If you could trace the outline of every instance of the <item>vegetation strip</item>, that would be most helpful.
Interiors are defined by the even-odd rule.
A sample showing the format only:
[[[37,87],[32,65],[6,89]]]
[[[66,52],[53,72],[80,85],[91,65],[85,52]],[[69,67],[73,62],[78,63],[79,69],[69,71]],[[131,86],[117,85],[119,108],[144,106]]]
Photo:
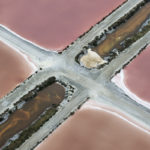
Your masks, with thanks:
[[[19,102],[15,104],[15,106],[13,110],[8,110],[8,112],[4,112],[9,114],[7,118],[0,121],[2,121],[0,125],[0,147],[4,149],[5,150],[12,150],[17,148],[18,147],[28,138],[35,132],[47,121],[57,112],[57,107],[67,96],[66,94],[71,92],[71,96],[74,89],[66,84],[60,81],[60,82],[55,80],[57,79],[53,78],[50,78],[39,86],[38,86],[33,90],[23,97],[22,98]],[[66,90],[65,89],[64,87],[70,88]]]
[[[99,44],[99,45],[92,49],[95,51],[102,57],[106,56],[111,50],[116,49],[120,49],[121,45],[124,49],[124,44],[122,44],[123,41],[129,38],[136,36],[137,31],[139,30],[142,25],[148,18],[150,14],[150,3],[147,3],[139,9],[128,21],[125,21],[125,23],[120,25],[115,31],[111,33],[106,35],[106,39]],[[143,32],[142,30],[141,32]]]
[[[87,49],[90,49],[95,52],[107,62],[109,63],[112,59],[116,57],[116,55],[117,55],[146,34],[149,30],[150,32],[150,22],[148,22],[148,21],[150,17],[150,2],[147,0],[145,0],[139,4],[134,8],[127,14],[123,17],[121,18],[115,23],[109,27],[107,31],[105,29],[105,33],[101,34],[101,35],[96,37],[87,47],[84,47],[82,52],[76,56],[76,60],[79,64],[82,57],[87,54]],[[104,66],[106,64],[102,64],[97,68],[100,68]]]

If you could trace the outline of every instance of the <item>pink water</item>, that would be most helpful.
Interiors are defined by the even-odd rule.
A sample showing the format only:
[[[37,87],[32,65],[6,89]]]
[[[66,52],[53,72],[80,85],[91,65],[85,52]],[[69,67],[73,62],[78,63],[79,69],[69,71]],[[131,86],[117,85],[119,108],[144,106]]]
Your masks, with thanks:
[[[23,37],[47,49],[61,51],[68,45],[72,42],[79,36],[85,32],[91,27],[111,12],[118,6],[126,0],[35,0],[0,0],[0,24],[4,25]]]
[[[145,50],[124,69],[124,82],[127,88],[136,95],[143,100],[150,102],[150,69],[150,46],[148,46]]]
[[[10,47],[1,41],[0,42],[0,98],[1,98],[11,91],[18,85],[26,79],[35,72],[36,68],[32,62],[31,63],[27,56],[21,53]]]
[[[112,83],[113,82],[119,87],[130,97],[139,103],[140,103],[148,107],[150,107],[150,91],[149,93],[150,85],[150,49],[150,45],[143,51],[142,51],[140,55],[139,55],[132,61],[118,74],[112,79]]]
[[[145,129],[144,129],[130,121],[123,115],[112,109],[102,107],[100,104],[95,103],[86,103],[82,108],[71,117],[67,120],[46,139],[34,150],[149,150],[150,148],[150,132]]]

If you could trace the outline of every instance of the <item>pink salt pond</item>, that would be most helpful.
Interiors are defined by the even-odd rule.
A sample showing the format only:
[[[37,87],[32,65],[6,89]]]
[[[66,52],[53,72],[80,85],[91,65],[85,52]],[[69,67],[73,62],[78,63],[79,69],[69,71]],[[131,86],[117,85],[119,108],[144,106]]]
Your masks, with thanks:
[[[61,125],[50,135],[40,144],[34,150],[150,150],[150,133],[147,129],[142,128],[133,122],[123,115],[117,111],[116,111],[111,108],[106,108],[95,102],[90,101],[83,105],[81,109],[78,111]]]
[[[42,47],[52,50],[61,51],[68,45],[85,32],[91,27],[111,12],[117,7],[122,4],[126,0],[35,0],[37,1],[31,0],[0,0],[0,24],[2,24],[9,28],[26,39],[37,44]]]
[[[31,75],[36,69],[35,65],[32,63],[30,61],[27,56],[16,50],[12,48],[6,44],[1,41],[0,42],[0,99],[12,90],[18,85]]]
[[[122,70],[121,71],[120,73],[115,76],[112,80],[115,84],[123,90],[126,94],[139,103],[140,103],[146,106],[150,107],[150,103],[149,105],[150,99],[150,91],[149,93],[150,85],[150,49],[150,45],[143,51],[142,51],[140,55],[139,55]]]

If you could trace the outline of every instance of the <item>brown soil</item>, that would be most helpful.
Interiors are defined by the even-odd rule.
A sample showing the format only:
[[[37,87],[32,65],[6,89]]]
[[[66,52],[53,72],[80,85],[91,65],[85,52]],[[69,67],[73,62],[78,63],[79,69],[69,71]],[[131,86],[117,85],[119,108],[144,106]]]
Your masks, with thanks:
[[[127,38],[131,36],[132,35],[137,32],[137,31],[141,26],[143,22],[147,19],[150,14],[150,3],[148,3],[144,6],[134,15],[125,23],[123,24],[119,27],[118,27],[116,31],[112,33],[107,35],[106,39],[95,48],[93,50],[97,52],[99,55],[103,57],[104,56],[108,54],[111,50],[115,48],[123,41]]]
[[[40,115],[48,108],[49,108],[53,105],[57,105],[64,99],[65,95],[65,91],[64,87],[56,83],[53,83],[53,84],[47,87],[41,91],[32,99],[27,101],[22,108],[17,110],[10,115],[7,121],[0,125],[0,147],[2,147],[7,141],[9,139],[19,132],[28,127],[36,120],[37,120]]]

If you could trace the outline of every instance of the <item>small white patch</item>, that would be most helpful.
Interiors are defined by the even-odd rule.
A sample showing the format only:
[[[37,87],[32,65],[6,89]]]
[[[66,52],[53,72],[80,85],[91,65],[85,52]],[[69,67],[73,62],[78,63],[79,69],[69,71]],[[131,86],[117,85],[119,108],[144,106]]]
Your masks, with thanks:
[[[107,61],[103,60],[98,54],[90,49],[88,49],[87,52],[87,54],[83,55],[80,59],[80,64],[85,67],[90,69],[91,68],[96,68],[100,65],[105,64],[103,63],[107,63]]]

